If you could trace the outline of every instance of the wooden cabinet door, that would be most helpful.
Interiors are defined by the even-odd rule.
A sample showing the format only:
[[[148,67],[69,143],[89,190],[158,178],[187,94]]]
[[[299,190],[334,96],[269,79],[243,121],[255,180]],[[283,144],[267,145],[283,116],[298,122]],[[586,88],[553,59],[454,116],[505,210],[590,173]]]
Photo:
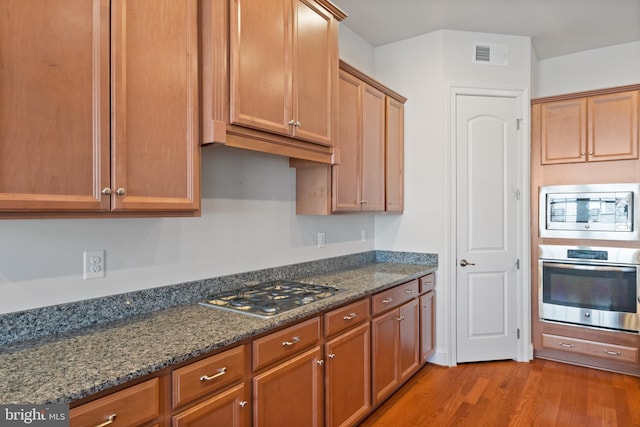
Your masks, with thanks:
[[[337,136],[335,148],[339,151],[339,164],[333,166],[332,174],[333,186],[332,206],[334,212],[359,212],[361,208],[361,152],[362,130],[361,103],[364,84],[358,79],[345,72],[339,71],[339,100],[338,104],[339,116],[337,123]]]
[[[295,122],[292,104],[292,71],[293,63],[292,40],[292,0],[264,0],[257,2],[253,0],[232,0],[230,11],[230,122],[245,126],[285,135],[292,135],[292,125],[290,121]]]
[[[361,189],[363,201],[362,210],[367,211],[385,211],[385,173],[384,146],[385,124],[385,95],[373,87],[365,85],[363,93],[362,110],[362,176]]]
[[[589,97],[587,106],[588,116],[588,161],[596,161],[638,159],[638,90],[618,93]]]
[[[293,127],[294,136],[298,138],[327,145],[332,145],[333,136],[332,129],[338,65],[337,28],[337,22],[327,11],[312,0],[295,0],[293,30],[294,37],[293,56],[294,61],[293,88],[294,109],[293,114],[297,124]]]
[[[249,390],[244,384],[240,384],[228,390],[218,394],[203,402],[177,415],[172,418],[172,427],[247,427],[251,425],[251,409],[248,403],[249,399]]]
[[[586,98],[551,102],[541,105],[540,137],[541,141],[541,164],[551,164],[581,162],[586,160],[587,132],[586,124],[587,108]]]
[[[336,337],[325,344],[326,366],[326,387],[325,391],[326,411],[326,426],[330,427],[354,425],[356,421],[367,413],[371,407],[370,368],[370,326],[367,322]]]
[[[420,309],[418,299],[414,299],[399,308],[399,315],[398,319],[399,331],[399,342],[398,346],[399,358],[399,362],[398,366],[400,381],[405,380],[419,368],[420,364]]]
[[[112,141],[112,210],[155,210],[162,211],[198,209],[200,196],[199,188],[198,89],[197,47],[198,39],[197,16],[197,0],[158,0],[151,2],[136,0],[114,0],[112,26],[112,118],[113,122]]]
[[[321,347],[315,347],[310,350],[292,358],[260,374],[255,375],[253,379],[254,407],[253,425],[257,427],[305,426],[312,427],[318,427],[323,426],[323,384],[324,373],[321,363]]]
[[[385,171],[386,183],[385,187],[386,191],[386,195],[385,200],[386,204],[385,208],[387,212],[403,212],[404,176],[404,104],[391,98],[387,97],[386,104],[386,166]]]
[[[50,1],[26,0],[3,0],[0,4],[0,141],[0,211],[105,211],[109,209],[109,198],[102,195],[101,190],[109,185],[109,0],[88,1],[84,0]]]
[[[421,325],[420,329],[421,335],[421,363],[426,363],[429,357],[434,353],[435,349],[435,291],[430,291],[420,297],[420,319]]]
[[[398,365],[399,361],[398,356],[399,330],[398,329],[398,311],[397,309],[372,319],[371,323],[372,345],[371,343],[372,361],[372,378],[373,404],[375,405],[387,396],[399,384]]]

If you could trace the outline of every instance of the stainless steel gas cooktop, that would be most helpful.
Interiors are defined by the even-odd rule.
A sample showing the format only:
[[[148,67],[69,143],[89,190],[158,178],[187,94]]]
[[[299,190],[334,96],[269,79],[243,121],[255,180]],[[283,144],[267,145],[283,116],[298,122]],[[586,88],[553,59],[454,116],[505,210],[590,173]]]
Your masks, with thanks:
[[[336,287],[330,286],[281,280],[277,280],[241,289],[237,291],[223,293],[212,295],[200,302],[201,305],[218,308],[264,318],[268,318],[280,313],[324,299],[335,295],[342,291]]]

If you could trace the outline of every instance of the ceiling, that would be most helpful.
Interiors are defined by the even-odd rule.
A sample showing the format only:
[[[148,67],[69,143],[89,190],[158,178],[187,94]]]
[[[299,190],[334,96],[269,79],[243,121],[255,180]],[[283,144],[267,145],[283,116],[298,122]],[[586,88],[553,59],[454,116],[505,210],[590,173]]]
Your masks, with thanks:
[[[349,15],[343,23],[375,47],[408,38],[442,29],[527,36],[531,37],[532,43],[538,59],[544,59],[582,51],[640,40],[640,0],[332,0],[333,3]]]

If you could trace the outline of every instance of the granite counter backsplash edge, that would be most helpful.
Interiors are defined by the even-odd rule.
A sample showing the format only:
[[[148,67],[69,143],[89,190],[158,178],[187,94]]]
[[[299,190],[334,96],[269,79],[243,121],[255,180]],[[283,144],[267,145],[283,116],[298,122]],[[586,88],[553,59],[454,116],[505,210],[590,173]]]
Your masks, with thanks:
[[[427,265],[437,265],[438,259],[436,254],[408,252],[384,251],[369,251],[359,253],[317,260],[260,270],[194,281],[62,304],[0,315],[0,347],[23,342],[53,337],[92,326],[105,324],[165,309],[176,306],[195,303],[210,294],[238,289],[250,284],[279,279],[294,279],[359,267],[376,262]]]

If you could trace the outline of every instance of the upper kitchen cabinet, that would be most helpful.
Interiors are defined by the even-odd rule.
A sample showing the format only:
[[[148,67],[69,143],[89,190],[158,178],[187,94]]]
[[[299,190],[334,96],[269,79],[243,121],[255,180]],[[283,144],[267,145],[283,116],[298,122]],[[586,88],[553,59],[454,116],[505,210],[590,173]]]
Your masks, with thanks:
[[[325,163],[333,162],[333,138],[336,113],[338,62],[338,21],[347,16],[326,0],[265,0],[258,2],[247,0],[202,0],[202,6],[203,61],[202,84],[203,111],[202,140],[204,144],[215,143]]]
[[[354,212],[402,212],[403,208],[404,120],[404,105],[406,99],[345,63],[340,61],[337,132],[335,147],[337,164],[330,166],[309,162],[292,161],[291,165],[296,167],[297,187],[297,214],[318,215]]]
[[[551,164],[596,161],[638,159],[638,113],[639,91],[633,90],[588,96],[583,96],[552,101],[540,102],[539,112],[533,109],[533,126],[540,126],[541,165]]]
[[[0,6],[0,142],[0,211],[51,215],[77,213],[84,215],[112,213],[181,214],[193,215],[199,208],[200,161],[198,139],[197,0],[159,0],[151,3],[138,0],[76,0],[54,1],[16,0],[2,2]]]

